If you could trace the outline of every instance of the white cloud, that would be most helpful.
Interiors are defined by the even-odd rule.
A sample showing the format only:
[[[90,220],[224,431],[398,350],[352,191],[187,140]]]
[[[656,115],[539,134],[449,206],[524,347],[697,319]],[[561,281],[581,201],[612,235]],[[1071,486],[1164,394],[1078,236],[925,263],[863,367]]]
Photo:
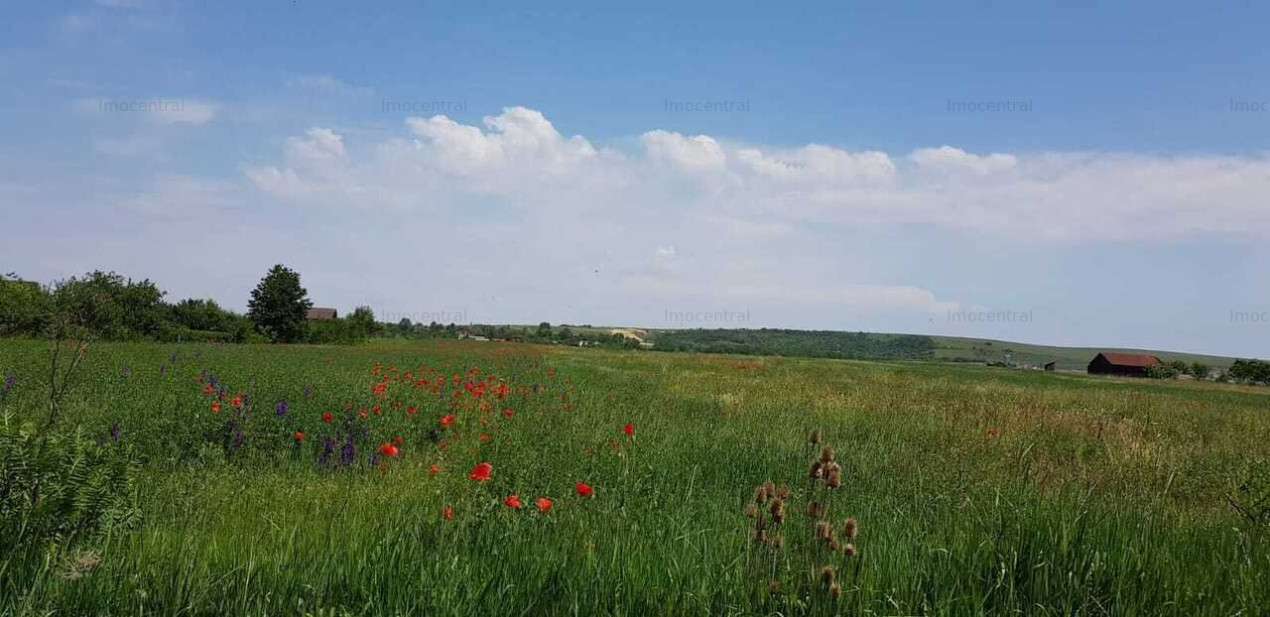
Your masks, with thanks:
[[[726,168],[726,156],[720,144],[710,137],[703,135],[687,137],[678,133],[659,130],[654,130],[641,135],[641,141],[650,160],[666,164],[673,168],[695,173],[723,173]]]
[[[258,187],[281,198],[314,199],[329,203],[379,199],[398,207],[441,208],[464,201],[464,195],[497,195],[513,207],[539,211],[598,213],[625,222],[633,212],[648,216],[691,214],[738,235],[747,228],[766,237],[803,225],[848,229],[876,229],[915,224],[979,236],[1068,243],[1168,240],[1201,237],[1270,238],[1270,208],[1264,207],[1263,196],[1270,193],[1270,159],[1266,156],[1203,156],[1171,157],[1090,153],[974,154],[949,146],[915,150],[898,161],[879,151],[852,151],[816,144],[790,149],[731,146],[710,136],[652,130],[640,136],[641,151],[631,154],[598,149],[582,136],[565,138],[541,112],[513,106],[473,127],[442,115],[405,121],[414,140],[395,139],[372,145],[371,154],[351,161],[340,136],[328,130],[287,141],[287,167],[250,168],[248,174]]]

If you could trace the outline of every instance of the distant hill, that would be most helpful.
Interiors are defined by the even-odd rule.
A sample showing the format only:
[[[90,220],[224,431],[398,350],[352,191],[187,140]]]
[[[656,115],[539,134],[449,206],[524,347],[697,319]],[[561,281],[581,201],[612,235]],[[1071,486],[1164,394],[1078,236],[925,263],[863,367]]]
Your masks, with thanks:
[[[640,329],[643,340],[650,342],[655,350],[876,360],[914,360],[979,363],[1002,362],[1009,353],[1012,362],[1021,365],[1042,365],[1055,361],[1057,370],[1084,370],[1091,359],[1099,352],[1110,351],[1153,354],[1165,361],[1201,362],[1215,369],[1227,369],[1236,359],[1229,357],[1158,350],[1111,347],[1068,347],[1039,345],[992,339],[905,334],[769,329]]]
[[[1038,345],[990,339],[940,336],[930,336],[936,342],[935,360],[954,361],[1002,361],[1006,352],[1011,353],[1012,359],[1016,364],[1042,365],[1053,360],[1059,370],[1084,370],[1089,362],[1097,353],[1107,351],[1152,354],[1166,361],[1181,360],[1188,363],[1201,362],[1215,369],[1226,369],[1234,362],[1235,358],[1219,356],[1157,350],[1110,347],[1067,347]]]

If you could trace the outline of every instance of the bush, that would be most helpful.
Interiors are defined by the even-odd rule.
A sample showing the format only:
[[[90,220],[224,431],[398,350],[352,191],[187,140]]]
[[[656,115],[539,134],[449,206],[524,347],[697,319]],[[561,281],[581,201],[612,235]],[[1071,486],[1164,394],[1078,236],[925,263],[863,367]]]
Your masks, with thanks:
[[[15,275],[0,275],[0,335],[37,335],[46,325],[49,306],[49,299],[47,291],[37,284],[17,279]]]
[[[131,526],[140,518],[136,502],[135,465],[129,451],[117,442],[108,441],[100,445],[84,437],[78,428],[66,435],[50,431],[42,433],[29,423],[19,426],[10,413],[5,413],[0,430],[0,553],[14,556],[20,548],[37,551],[68,547],[77,542],[91,540],[114,528]]]

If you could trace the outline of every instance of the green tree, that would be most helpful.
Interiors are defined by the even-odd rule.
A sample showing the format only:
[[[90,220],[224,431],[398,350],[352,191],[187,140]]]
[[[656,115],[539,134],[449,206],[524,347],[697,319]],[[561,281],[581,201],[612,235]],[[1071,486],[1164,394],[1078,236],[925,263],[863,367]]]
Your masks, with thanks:
[[[49,306],[48,292],[38,284],[21,280],[14,274],[0,275],[0,335],[22,334],[33,335],[42,330],[46,323]]]
[[[1208,378],[1210,371],[1210,367],[1204,363],[1198,362],[1193,362],[1190,367],[1190,373],[1198,380],[1204,380]]]
[[[375,319],[373,311],[369,306],[359,306],[346,318],[353,329],[360,336],[369,336],[378,332],[378,325]]]
[[[251,297],[248,304],[248,316],[260,332],[274,342],[290,343],[303,341],[306,333],[306,316],[313,303],[307,298],[307,292],[300,284],[300,278],[298,273],[279,264],[272,268],[251,293]]]

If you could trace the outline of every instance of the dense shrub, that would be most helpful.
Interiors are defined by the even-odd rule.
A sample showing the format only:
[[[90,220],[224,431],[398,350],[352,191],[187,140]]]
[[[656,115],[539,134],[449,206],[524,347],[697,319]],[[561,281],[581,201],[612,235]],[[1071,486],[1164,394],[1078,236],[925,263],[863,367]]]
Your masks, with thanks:
[[[7,556],[15,555],[19,548],[38,550],[67,547],[84,540],[90,540],[113,528],[132,525],[140,515],[136,503],[135,466],[128,450],[111,440],[98,443],[86,438],[78,428],[64,434],[50,429],[41,431],[32,423],[18,424],[7,411],[0,423],[0,552]]]

